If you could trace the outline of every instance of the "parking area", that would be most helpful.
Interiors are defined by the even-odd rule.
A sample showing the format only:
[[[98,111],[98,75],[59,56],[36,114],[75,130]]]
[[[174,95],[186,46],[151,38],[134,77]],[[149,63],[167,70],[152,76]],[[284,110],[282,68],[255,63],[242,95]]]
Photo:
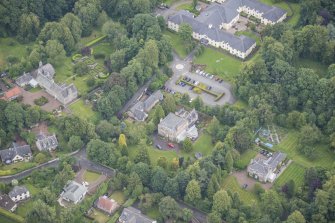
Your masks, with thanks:
[[[232,174],[237,180],[238,182],[241,187],[242,188],[248,191],[252,191],[254,189],[254,185],[258,182],[259,184],[259,181],[255,180],[255,179],[248,176],[248,174],[246,170],[242,171],[237,171]],[[271,183],[260,183],[260,184],[264,190],[265,188],[266,190],[271,188],[273,184]]]
[[[59,109],[59,108],[61,105],[61,103],[47,93],[46,91],[42,90],[39,91],[34,93],[26,91],[23,89],[22,88],[23,96],[23,101],[21,101],[25,104],[28,104],[34,106],[35,106],[34,100],[39,98],[43,96],[48,99],[48,103],[44,104],[41,108],[46,111],[51,112],[54,110]]]
[[[171,142],[158,135],[156,132],[153,136],[153,147],[154,145],[155,149],[164,150],[173,150],[177,152],[179,152],[180,148],[179,144],[175,143],[176,142]]]
[[[193,101],[198,96],[202,99],[204,103],[210,106],[223,105],[227,103],[232,104],[235,102],[235,98],[234,98],[232,93],[230,84],[215,76],[211,74],[207,74],[200,70],[193,72],[191,72],[191,65],[189,60],[182,60],[175,55],[174,60],[171,65],[174,75],[166,82],[165,86],[166,90],[172,94],[178,92],[182,94],[187,93]],[[198,85],[200,84],[209,90],[218,94],[218,95],[224,93],[224,96],[218,100],[216,100],[216,96],[209,94],[203,91],[200,93],[195,92],[192,87],[188,85],[178,84],[179,80],[184,78],[188,78],[186,79],[193,84],[197,83]]]

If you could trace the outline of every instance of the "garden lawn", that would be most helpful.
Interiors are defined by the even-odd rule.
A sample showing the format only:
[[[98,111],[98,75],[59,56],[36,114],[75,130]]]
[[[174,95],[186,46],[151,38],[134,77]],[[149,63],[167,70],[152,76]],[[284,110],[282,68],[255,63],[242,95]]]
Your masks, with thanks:
[[[148,210],[145,214],[152,219],[159,219],[160,217],[160,213],[158,207],[156,207],[158,206],[154,207]]]
[[[21,217],[25,218],[27,213],[31,210],[32,210],[33,206],[33,201],[30,197],[30,199],[26,201],[19,204],[17,210],[16,209],[16,214],[21,216]]]
[[[28,47],[32,47],[33,45],[33,43],[27,44],[22,44],[17,41],[13,38],[0,38],[0,68],[4,68],[3,67],[6,63],[6,58],[10,55],[16,56],[20,61],[22,59],[20,58],[25,58],[28,56],[28,52],[27,51]]]
[[[177,10],[183,10],[192,11],[193,9],[193,8],[191,3],[184,3],[186,4],[182,4],[177,7]]]
[[[29,92],[34,93],[41,91],[43,89],[39,86],[37,86],[37,87],[29,89]]]
[[[298,187],[302,186],[303,184],[305,169],[304,167],[294,162],[292,162],[279,177],[279,178],[276,179],[275,184],[277,186],[282,186],[289,181],[292,180],[295,182],[295,186]]]
[[[188,54],[185,47],[184,48],[184,43],[182,41],[179,37],[178,34],[170,31],[165,31],[164,33],[164,37],[165,35],[171,44],[172,46],[172,47],[178,55],[180,58],[184,59]]]
[[[204,156],[210,155],[214,147],[214,145],[212,143],[212,139],[210,135],[206,133],[204,133],[197,139],[193,145],[194,154],[196,152],[201,152],[203,155]]]
[[[303,59],[299,58],[295,64],[295,66],[298,68],[309,68],[314,70],[320,77],[324,77],[327,73],[328,68],[327,67],[327,66],[322,64],[319,62],[309,59]]]
[[[114,50],[112,46],[111,45],[111,44],[104,42],[98,44],[93,47],[93,54],[105,54],[103,55],[108,56],[114,52]]]
[[[227,81],[234,81],[234,80],[236,76],[239,72],[242,67],[242,61],[232,56],[228,55],[228,53],[221,52],[217,50],[210,48],[206,47],[203,54],[198,57],[195,58],[194,61],[195,64],[202,64],[207,65],[205,69],[206,72],[214,74],[221,77],[222,78]]]
[[[92,110],[92,106],[90,105],[85,105],[83,100],[81,99],[70,105],[70,108],[73,113],[74,114],[79,117],[95,123],[96,122],[100,119],[98,113]]]
[[[102,212],[96,209],[93,209],[93,211],[91,215],[89,215],[93,218],[94,218],[95,221],[99,223],[105,223],[111,218]]]
[[[96,182],[94,181],[98,180],[101,175],[97,173],[91,171],[87,171],[87,169],[84,174],[84,180],[87,182],[91,183],[92,182]]]
[[[224,189],[227,191],[236,192],[239,194],[241,201],[245,203],[246,204],[251,205],[255,202],[259,202],[258,201],[257,195],[252,192],[242,189],[241,187],[234,176],[228,176],[224,181],[222,187]]]
[[[183,154],[177,154],[177,152],[173,150],[167,150],[169,151],[163,150],[159,150],[153,147],[149,147],[149,149],[148,149],[151,162],[152,165],[157,165],[157,161],[160,157],[164,157],[168,160],[167,161],[169,165],[173,159],[173,158],[177,158],[180,156],[185,155]],[[135,160],[134,159],[138,153],[139,149],[139,147],[135,146],[130,146],[132,147],[128,147],[129,156],[131,160]]]
[[[335,160],[335,154],[329,150],[326,145],[320,145],[315,149],[316,157],[313,161],[309,159],[303,155],[298,151],[298,132],[296,131],[289,131],[286,135],[282,140],[280,144],[274,146],[273,149],[275,150],[284,152],[288,154],[288,158],[291,159],[302,166],[306,168],[312,167],[319,166],[329,169],[333,167],[332,166]]]
[[[3,223],[17,223],[17,222],[11,219],[6,217],[7,216],[0,215],[0,222]]]
[[[247,167],[251,160],[252,159],[256,156],[258,152],[254,149],[248,149],[248,150],[244,152],[244,153],[240,155],[240,159],[237,161],[236,166],[241,169],[245,169]]]
[[[126,199],[124,193],[121,191],[114,191],[110,197],[112,199],[116,201],[119,205],[123,205],[125,203]]]
[[[37,165],[36,163],[32,162],[18,162],[13,164],[7,165],[3,165],[5,166],[0,167],[0,176],[10,175],[18,173],[23,171],[27,169],[29,169]]]

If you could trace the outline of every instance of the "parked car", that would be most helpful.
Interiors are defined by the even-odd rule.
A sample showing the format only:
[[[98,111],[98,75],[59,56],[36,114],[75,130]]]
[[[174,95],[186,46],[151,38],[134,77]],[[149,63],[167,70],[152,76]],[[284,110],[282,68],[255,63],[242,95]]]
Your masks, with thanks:
[[[157,149],[162,150],[162,147],[158,144],[156,144],[156,148],[159,148]]]
[[[168,147],[173,148],[175,147],[173,143],[168,143]]]
[[[211,74],[210,79],[213,79],[214,77],[214,75],[212,75]]]
[[[243,184],[242,188],[245,189],[248,187],[248,184]]]
[[[195,72],[198,74],[200,71],[198,68]]]
[[[223,81],[224,80],[220,79],[219,83],[222,83]]]

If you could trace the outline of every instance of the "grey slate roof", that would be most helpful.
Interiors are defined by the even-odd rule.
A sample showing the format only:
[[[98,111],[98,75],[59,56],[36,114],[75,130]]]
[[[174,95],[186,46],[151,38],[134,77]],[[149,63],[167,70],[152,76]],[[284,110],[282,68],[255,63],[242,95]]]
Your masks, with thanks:
[[[189,15],[185,14],[183,10],[181,10],[174,15],[169,18],[169,21],[174,22],[172,23],[179,24],[186,23],[190,25],[195,33],[199,33],[198,34],[207,36],[208,38],[213,40],[217,42],[223,42],[227,43],[234,49],[238,50],[242,52],[246,52],[250,47],[256,43],[256,41],[251,38],[244,36],[236,36],[232,34],[218,28],[209,28],[206,24],[201,22],[197,20],[197,18],[190,17]]]
[[[56,135],[46,136],[45,134],[41,133],[36,136],[37,142],[38,143],[40,144],[44,151],[45,150],[49,150],[58,146],[58,141],[56,137]]]
[[[0,154],[2,162],[5,163],[11,163],[11,162],[16,155],[23,156],[21,157],[30,156],[32,153],[29,145],[25,145],[21,146],[16,144],[17,143],[13,143],[11,148],[3,150],[0,150]]]
[[[146,216],[141,213],[141,211],[132,207],[126,207],[128,208],[124,208],[122,213],[119,219],[121,223],[153,223],[157,221],[153,220]]]
[[[65,187],[63,188],[64,194],[63,192],[62,197],[67,199],[73,202],[74,202],[78,201],[81,196],[85,194],[86,194],[87,190],[88,189],[84,186],[74,181],[69,181]]]
[[[180,126],[186,123],[187,121],[183,118],[180,117],[173,113],[169,113],[159,124],[171,130],[175,130]]]
[[[264,161],[260,159],[255,159],[248,167],[248,169],[252,170],[252,171],[257,173],[258,176],[264,177],[268,174],[269,170],[268,166],[264,164]]]
[[[267,165],[268,164],[270,168],[275,169],[278,165],[279,164],[286,159],[287,155],[287,154],[279,152],[275,152],[277,153],[274,153],[272,157],[267,161]]]
[[[41,74],[48,76],[51,80],[54,77],[55,71],[54,67],[49,63],[48,63],[44,65],[43,66],[41,62],[40,63],[39,68],[33,71],[32,71],[31,75],[35,78],[37,77],[38,73],[43,73]]]
[[[11,200],[11,198],[6,194],[0,194],[0,207],[8,211],[12,211],[10,210],[15,206],[16,206],[15,202]]]
[[[33,79],[32,75],[29,73],[24,73],[23,75],[17,78],[15,82],[20,86],[23,85],[27,85],[29,82],[30,81]]]
[[[201,22],[207,24],[211,24],[217,28],[223,23],[228,23],[234,19],[238,14],[235,10],[231,10],[230,8],[226,7],[222,4],[213,3],[202,12],[196,19]]]
[[[15,186],[9,193],[9,195],[12,199],[12,197],[16,197],[16,196],[24,194],[28,191],[26,187],[24,186]]]
[[[145,101],[140,101],[136,103],[133,107],[131,107],[130,111],[135,119],[139,121],[144,121],[148,115],[146,112],[149,112],[152,107],[158,102],[162,100],[163,100],[163,94],[158,90],[147,98]]]

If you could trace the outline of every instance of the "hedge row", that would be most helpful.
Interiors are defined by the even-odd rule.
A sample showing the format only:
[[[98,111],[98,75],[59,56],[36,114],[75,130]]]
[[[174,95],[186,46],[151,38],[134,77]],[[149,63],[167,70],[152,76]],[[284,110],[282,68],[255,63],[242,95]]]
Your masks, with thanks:
[[[24,219],[20,216],[10,212],[1,208],[0,209],[0,217],[1,215],[11,219],[12,220],[18,223],[23,223],[24,221]]]
[[[107,36],[108,35],[104,35],[91,41],[86,44],[85,47],[89,47],[93,45],[106,38]]]

